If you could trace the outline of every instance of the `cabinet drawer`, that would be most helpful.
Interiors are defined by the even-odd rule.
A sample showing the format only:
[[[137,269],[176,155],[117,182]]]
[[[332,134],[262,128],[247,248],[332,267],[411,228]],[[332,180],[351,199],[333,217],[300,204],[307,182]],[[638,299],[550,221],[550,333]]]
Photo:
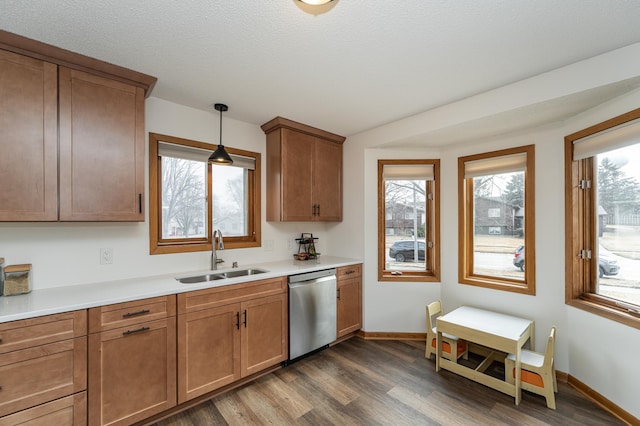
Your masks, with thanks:
[[[336,274],[337,280],[356,277],[361,275],[362,264],[357,264],[353,265],[342,267],[337,268]]]
[[[85,335],[87,330],[86,310],[70,312],[4,323],[0,324],[0,354],[73,338]]]
[[[9,414],[40,404],[81,391],[86,389],[87,360],[87,337],[81,337],[63,341],[7,353],[0,355],[0,385],[1,389],[0,410],[0,417]]]
[[[87,413],[86,409],[87,403],[85,391],[80,393],[59,399],[42,405],[0,418],[0,426],[28,425],[31,426],[48,426],[52,425],[61,426],[83,426],[87,424]]]
[[[252,298],[279,294],[287,291],[286,277],[277,277],[279,278],[268,279],[245,283],[183,293],[178,295],[178,313],[181,314],[243,301]]]
[[[159,297],[103,306],[89,309],[89,332],[93,333],[117,328],[130,326],[138,323],[156,320],[165,318],[176,315],[176,310],[175,295]]]

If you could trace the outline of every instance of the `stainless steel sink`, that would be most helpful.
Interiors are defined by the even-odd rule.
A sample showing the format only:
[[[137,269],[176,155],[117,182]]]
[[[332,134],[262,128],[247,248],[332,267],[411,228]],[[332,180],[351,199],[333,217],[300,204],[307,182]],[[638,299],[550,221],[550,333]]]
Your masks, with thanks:
[[[199,283],[204,282],[216,280],[224,279],[224,277],[217,274],[206,274],[202,275],[192,276],[180,278],[176,278],[179,282],[187,284]]]
[[[238,277],[258,274],[267,272],[266,270],[255,268],[249,268],[251,269],[233,270],[224,272],[220,274],[223,278],[233,278]]]
[[[257,268],[249,268],[247,269],[233,270],[224,272],[216,273],[211,272],[206,274],[176,278],[180,283],[189,284],[199,283],[217,280],[233,278],[252,275],[264,273],[269,271]]]

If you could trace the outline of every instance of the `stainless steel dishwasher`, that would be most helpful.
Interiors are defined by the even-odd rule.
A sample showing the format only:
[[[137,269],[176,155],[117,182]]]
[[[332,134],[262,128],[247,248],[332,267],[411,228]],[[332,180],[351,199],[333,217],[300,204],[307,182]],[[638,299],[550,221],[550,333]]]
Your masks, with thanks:
[[[336,322],[337,314],[336,291],[336,269],[330,269],[289,276],[289,360],[293,360],[311,352],[328,346],[328,344],[336,340],[337,334],[337,326]]]

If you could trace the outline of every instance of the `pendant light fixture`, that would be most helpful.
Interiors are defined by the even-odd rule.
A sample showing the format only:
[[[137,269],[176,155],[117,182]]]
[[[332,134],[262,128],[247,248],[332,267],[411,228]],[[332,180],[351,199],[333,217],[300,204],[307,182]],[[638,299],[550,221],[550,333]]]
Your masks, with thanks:
[[[306,4],[313,5],[322,5],[330,2],[334,0],[298,0]]]
[[[228,110],[228,106],[224,104],[217,103],[213,105],[215,109],[220,112],[220,137],[219,144],[217,148],[211,155],[208,160],[211,163],[222,165],[229,165],[233,164],[233,160],[226,151],[222,143],[222,112]]]

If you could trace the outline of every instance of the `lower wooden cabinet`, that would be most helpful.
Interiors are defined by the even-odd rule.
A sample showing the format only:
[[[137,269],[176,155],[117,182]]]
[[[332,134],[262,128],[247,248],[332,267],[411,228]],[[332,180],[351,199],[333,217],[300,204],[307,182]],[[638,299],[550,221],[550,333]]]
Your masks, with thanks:
[[[178,403],[182,403],[286,360],[288,355],[288,312],[286,278],[277,278],[238,285],[186,293],[178,295]]]
[[[84,391],[73,395],[65,397],[10,415],[4,417],[0,417],[0,426],[14,426],[18,425],[39,426],[61,426],[65,425],[72,426],[83,426],[87,424],[87,400],[86,391]]]
[[[80,337],[6,353],[0,355],[0,416],[2,416],[81,391],[86,388],[86,360],[87,342],[86,337]]]
[[[89,334],[88,381],[89,402],[88,415],[89,425],[128,425],[166,410],[176,405],[176,316],[171,316],[150,321],[144,321],[146,314],[153,318],[158,315],[157,300],[162,298],[148,299],[147,305],[142,301],[97,308],[103,314],[89,313],[89,329],[94,330],[101,325],[92,324],[92,319],[101,318],[106,326],[113,323],[109,312],[116,312],[127,321],[131,321],[126,326]],[[167,305],[172,306],[175,313],[175,296],[167,296]]]
[[[358,330],[362,327],[362,286],[361,265],[351,265],[353,266],[342,267],[337,269],[337,336],[338,338]]]
[[[178,317],[178,401],[181,403],[236,381],[240,378],[240,313],[238,304],[234,304],[186,314]]]
[[[241,376],[244,377],[260,371],[268,367],[275,365],[288,358],[288,301],[287,294],[280,295],[250,300],[241,304],[241,311],[244,317],[241,332]]]
[[[85,424],[87,418],[83,417],[81,407],[87,404],[81,403],[75,404],[73,422],[69,421],[69,410],[61,408],[60,400],[74,401],[79,394],[86,390],[87,376],[87,328],[86,311],[70,312],[9,322],[0,324],[0,425],[30,424],[67,425]]]

